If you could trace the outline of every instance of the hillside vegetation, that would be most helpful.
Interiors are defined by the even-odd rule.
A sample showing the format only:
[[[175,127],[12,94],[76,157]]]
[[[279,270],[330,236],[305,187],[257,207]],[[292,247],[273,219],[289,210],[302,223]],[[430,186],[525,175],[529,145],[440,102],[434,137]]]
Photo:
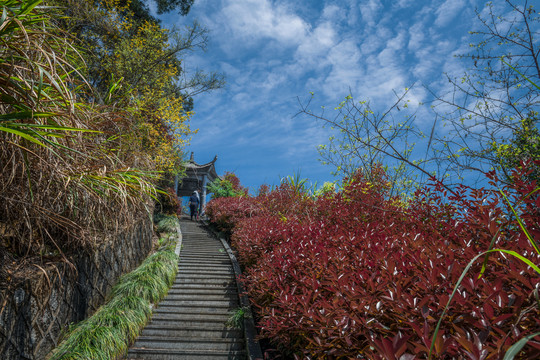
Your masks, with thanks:
[[[149,13],[148,8],[135,8],[137,1],[3,0],[0,4],[0,166],[0,256],[1,260],[0,283],[5,285],[22,277],[17,273],[30,263],[42,264],[52,261],[69,261],[70,252],[94,248],[110,236],[130,226],[142,216],[151,216],[156,200],[168,201],[169,195],[155,186],[166,186],[168,181],[182,170],[182,152],[193,132],[188,125],[193,112],[192,95],[223,86],[223,77],[215,74],[204,76],[196,73],[188,85],[180,80],[188,78],[181,68],[181,56],[185,51],[204,48],[207,32],[197,24],[183,30],[167,31]]]

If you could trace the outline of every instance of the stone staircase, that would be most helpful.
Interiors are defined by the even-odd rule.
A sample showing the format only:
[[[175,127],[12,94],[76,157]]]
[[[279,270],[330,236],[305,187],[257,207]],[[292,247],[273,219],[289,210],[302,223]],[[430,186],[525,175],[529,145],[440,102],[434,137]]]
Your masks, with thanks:
[[[208,235],[199,223],[183,218],[181,220],[182,242],[178,272],[175,282],[167,295],[155,309],[151,320],[129,351],[126,359],[166,360],[171,359],[248,359],[243,329],[229,328],[226,323],[232,313],[240,307],[235,275],[228,252],[220,241]]]

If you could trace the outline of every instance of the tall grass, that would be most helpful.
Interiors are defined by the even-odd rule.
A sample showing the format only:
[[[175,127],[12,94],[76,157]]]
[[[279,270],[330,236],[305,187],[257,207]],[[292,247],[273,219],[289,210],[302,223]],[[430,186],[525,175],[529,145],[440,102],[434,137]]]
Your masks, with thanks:
[[[75,83],[73,75],[78,73],[73,64],[82,63],[77,52],[66,38],[58,35],[58,31],[51,26],[47,16],[38,11],[41,0],[7,0],[2,3],[0,22],[0,37],[2,45],[0,52],[0,86],[2,90],[1,101],[0,132],[8,133],[40,146],[62,146],[56,139],[66,137],[66,131],[91,131],[81,126],[76,117],[68,116],[75,106],[74,96],[68,85]],[[22,149],[28,150],[21,144]]]
[[[52,20],[55,9],[43,5],[42,0],[5,0],[0,3],[0,232],[4,240],[0,251],[7,251],[16,256],[43,256],[94,247],[106,238],[103,234],[120,230],[150,212],[147,208],[156,196],[155,182],[159,174],[154,171],[152,161],[137,145],[129,111],[91,103],[93,91],[78,71],[84,67],[84,60],[73,45],[73,39],[54,26]]]

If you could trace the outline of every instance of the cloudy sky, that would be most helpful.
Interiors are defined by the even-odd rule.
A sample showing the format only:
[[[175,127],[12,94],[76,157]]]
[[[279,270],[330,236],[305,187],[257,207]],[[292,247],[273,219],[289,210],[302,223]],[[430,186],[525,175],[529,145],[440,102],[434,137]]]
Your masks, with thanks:
[[[442,92],[447,83],[444,73],[460,75],[469,64],[453,55],[468,52],[468,45],[472,40],[468,32],[478,26],[475,9],[482,11],[485,1],[473,0],[309,0],[303,1],[277,0],[196,0],[188,16],[166,15],[163,19],[165,25],[183,27],[197,20],[210,31],[208,51],[194,53],[185,58],[184,65],[187,71],[200,69],[225,73],[227,82],[226,89],[196,96],[192,126],[200,131],[194,136],[188,151],[193,151],[197,162],[206,163],[218,155],[217,172],[235,171],[242,183],[255,191],[261,183],[277,184],[282,177],[297,174],[319,184],[336,179],[329,173],[334,169],[318,161],[317,145],[327,143],[330,135],[320,122],[308,117],[295,115],[300,108],[297,100],[307,101],[312,91],[315,95],[315,110],[322,105],[331,110],[350,93],[356,98],[370,100],[372,105],[381,111],[394,102],[394,93],[416,84],[410,94],[411,103],[428,102],[430,98],[424,86]],[[417,119],[419,125],[429,127],[432,122],[429,111],[422,109]]]

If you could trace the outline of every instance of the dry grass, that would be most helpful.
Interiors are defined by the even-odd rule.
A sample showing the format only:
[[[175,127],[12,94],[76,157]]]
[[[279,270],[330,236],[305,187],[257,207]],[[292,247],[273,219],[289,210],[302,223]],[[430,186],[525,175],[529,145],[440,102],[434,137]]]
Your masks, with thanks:
[[[68,37],[52,26],[47,14],[38,6],[42,0],[4,0],[0,9],[0,257],[48,259],[61,257],[67,252],[96,247],[105,233],[114,233],[131,224],[145,212],[152,202],[156,174],[152,172],[151,161],[147,159],[134,138],[129,114],[83,101],[92,98],[91,90],[77,71],[77,66],[82,66],[83,62]],[[6,279],[6,271],[0,271],[0,282]]]

